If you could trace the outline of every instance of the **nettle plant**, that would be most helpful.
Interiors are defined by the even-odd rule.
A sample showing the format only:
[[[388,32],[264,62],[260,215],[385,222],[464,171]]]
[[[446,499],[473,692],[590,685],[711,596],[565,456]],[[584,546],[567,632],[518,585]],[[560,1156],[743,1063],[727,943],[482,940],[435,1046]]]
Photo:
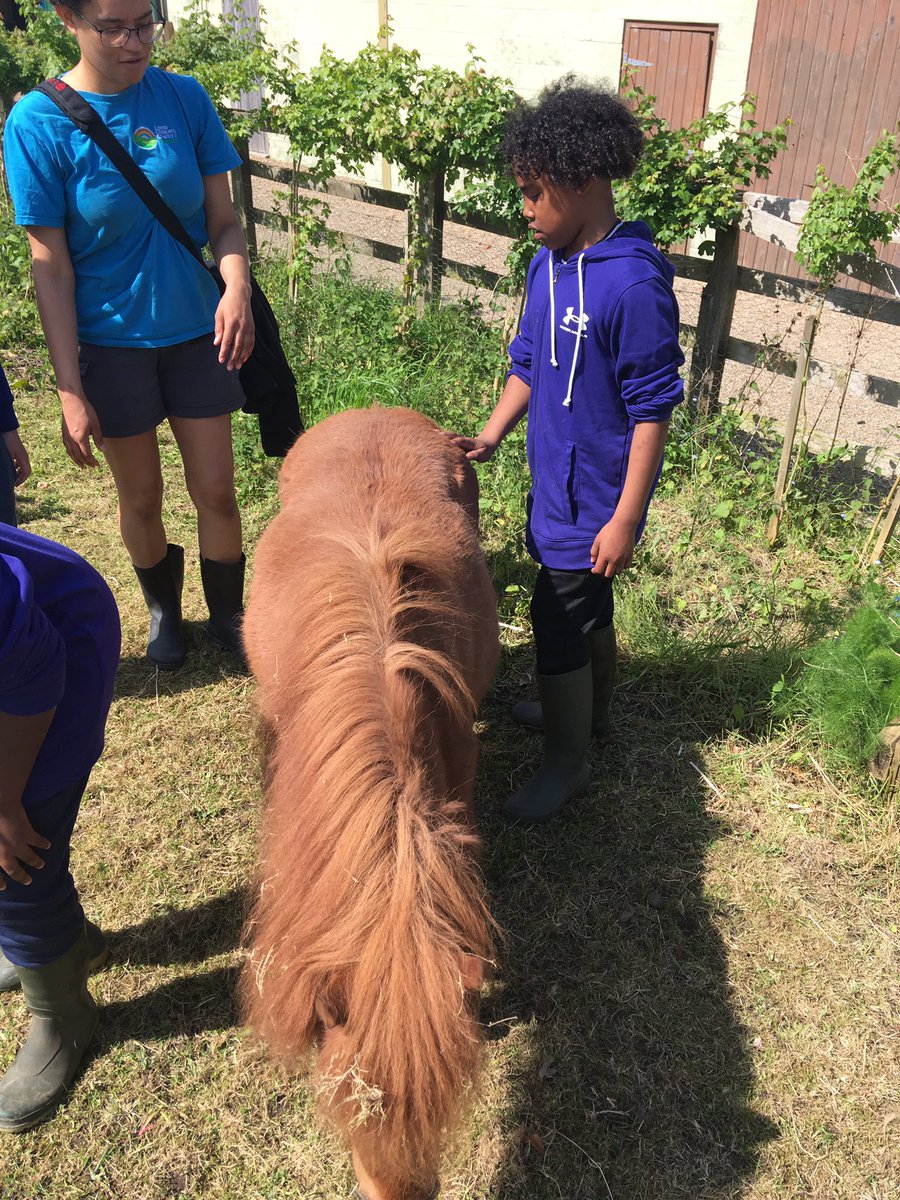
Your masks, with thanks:
[[[897,134],[884,131],[865,158],[852,189],[831,181],[821,164],[817,169],[815,187],[802,222],[796,258],[819,282],[823,291],[832,286],[841,266],[848,258],[859,255],[869,262],[875,262],[878,245],[887,242],[900,227],[900,210],[877,206],[886,181],[900,169],[900,139]]]
[[[655,112],[656,99],[625,77],[623,96],[631,105],[645,132],[646,146],[633,177],[615,182],[616,204],[624,219],[644,219],[652,228],[657,245],[664,249],[707,229],[727,229],[739,219],[742,205],[741,190],[749,187],[754,178],[768,178],[769,165],[787,142],[788,118],[767,130],[760,130],[754,118],[757,103],[751,93],[742,97],[740,121],[735,128],[730,113],[734,106],[728,103],[676,130]],[[697,247],[700,255],[713,255],[716,243],[706,239]]]
[[[71,68],[78,59],[77,44],[67,32],[52,8],[43,8],[38,0],[20,0],[19,7],[26,20],[27,30],[7,30],[0,25],[0,104],[7,113],[16,96],[29,90],[44,79],[61,73]]]
[[[304,170],[322,182],[339,170],[358,174],[379,155],[398,167],[402,180],[411,185],[414,235],[410,240],[405,267],[405,294],[408,301],[415,287],[413,280],[424,253],[429,233],[426,205],[429,193],[453,187],[463,175],[491,178],[500,172],[498,151],[505,115],[516,97],[509,81],[487,74],[475,55],[461,72],[438,66],[424,67],[418,51],[369,43],[351,60],[340,59],[325,47],[318,64],[305,74],[292,63],[292,47],[272,87],[284,100],[272,106],[273,128],[288,136],[294,157],[305,162]]]
[[[213,18],[207,10],[203,0],[192,0],[186,15],[181,19],[171,40],[158,44],[154,50],[153,63],[169,71],[193,75],[201,83],[213,101],[226,128],[232,137],[245,138],[262,129],[269,128],[271,122],[264,87],[272,77],[274,52],[267,42],[262,25],[254,19],[245,16],[241,5],[236,5],[232,11]],[[253,94],[252,105],[247,98],[249,93]]]

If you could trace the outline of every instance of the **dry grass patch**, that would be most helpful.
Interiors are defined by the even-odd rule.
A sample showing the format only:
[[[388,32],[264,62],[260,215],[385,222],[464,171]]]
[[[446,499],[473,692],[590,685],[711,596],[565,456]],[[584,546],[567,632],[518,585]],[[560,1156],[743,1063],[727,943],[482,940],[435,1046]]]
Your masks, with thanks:
[[[512,725],[507,708],[528,690],[531,670],[526,603],[531,572],[519,542],[522,466],[514,446],[484,480],[491,565],[502,589],[505,655],[483,718],[478,798],[488,886],[506,941],[482,1008],[488,1049],[472,1117],[445,1165],[443,1196],[455,1200],[888,1200],[900,1194],[900,994],[898,990],[898,803],[850,774],[828,775],[803,730],[772,728],[770,694],[804,640],[847,601],[836,571],[842,548],[834,534],[786,542],[775,559],[730,518],[693,520],[716,503],[713,483],[663,495],[636,573],[617,589],[624,665],[610,743],[595,747],[594,786],[547,829],[514,829],[498,819],[499,803],[538,762],[540,741]],[[186,611],[191,624],[191,657],[183,671],[158,677],[142,659],[146,619],[133,575],[115,532],[115,496],[107,471],[78,473],[59,446],[55,403],[32,396],[20,408],[36,471],[21,505],[25,524],[84,553],[109,578],[123,614],[123,655],[103,758],[92,776],[74,845],[73,866],[89,913],[110,933],[112,960],[92,981],[104,1015],[98,1041],[66,1107],[48,1125],[0,1144],[0,1197],[11,1200],[344,1200],[353,1188],[346,1153],[313,1118],[313,1099],[304,1082],[287,1078],[241,1028],[234,1000],[261,796],[252,684],[205,642],[194,531],[174,448],[164,441],[169,536],[187,547]],[[249,550],[273,509],[272,470],[242,444],[240,478]],[[0,1062],[10,1059],[26,1023],[20,996],[0,997]],[[350,367],[335,373],[335,387],[351,388]]]

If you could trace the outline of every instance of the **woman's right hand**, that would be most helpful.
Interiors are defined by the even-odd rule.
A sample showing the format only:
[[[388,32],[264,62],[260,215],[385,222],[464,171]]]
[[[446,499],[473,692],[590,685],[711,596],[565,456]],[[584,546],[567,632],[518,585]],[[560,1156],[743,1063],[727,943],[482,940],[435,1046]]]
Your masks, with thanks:
[[[59,391],[62,407],[62,436],[66,451],[74,463],[80,467],[90,466],[97,468],[98,464],[91,447],[91,438],[98,451],[103,452],[103,438],[96,412],[84,396],[74,392]]]

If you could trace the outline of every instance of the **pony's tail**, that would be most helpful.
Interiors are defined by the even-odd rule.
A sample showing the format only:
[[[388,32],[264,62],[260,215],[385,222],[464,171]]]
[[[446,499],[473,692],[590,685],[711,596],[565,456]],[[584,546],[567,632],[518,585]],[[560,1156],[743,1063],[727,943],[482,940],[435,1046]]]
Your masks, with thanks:
[[[316,1082],[322,1106],[358,1149],[370,1142],[367,1158],[382,1163],[399,1177],[428,1187],[434,1181],[445,1135],[459,1117],[480,1063],[480,1040],[474,988],[479,985],[481,964],[491,954],[490,923],[474,853],[475,837],[463,806],[427,798],[420,772],[399,783],[392,798],[393,854],[378,856],[384,905],[369,930],[358,961],[348,969],[337,995],[321,998],[343,1024],[327,1036],[319,1056]]]

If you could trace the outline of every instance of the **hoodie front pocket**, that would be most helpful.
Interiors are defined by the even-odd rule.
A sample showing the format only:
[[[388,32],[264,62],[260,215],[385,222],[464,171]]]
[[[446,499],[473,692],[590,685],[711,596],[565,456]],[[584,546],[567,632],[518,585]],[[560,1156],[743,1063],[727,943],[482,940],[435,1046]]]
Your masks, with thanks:
[[[575,441],[566,442],[564,460],[563,517],[568,524],[576,525],[578,517],[578,474],[577,449]]]

